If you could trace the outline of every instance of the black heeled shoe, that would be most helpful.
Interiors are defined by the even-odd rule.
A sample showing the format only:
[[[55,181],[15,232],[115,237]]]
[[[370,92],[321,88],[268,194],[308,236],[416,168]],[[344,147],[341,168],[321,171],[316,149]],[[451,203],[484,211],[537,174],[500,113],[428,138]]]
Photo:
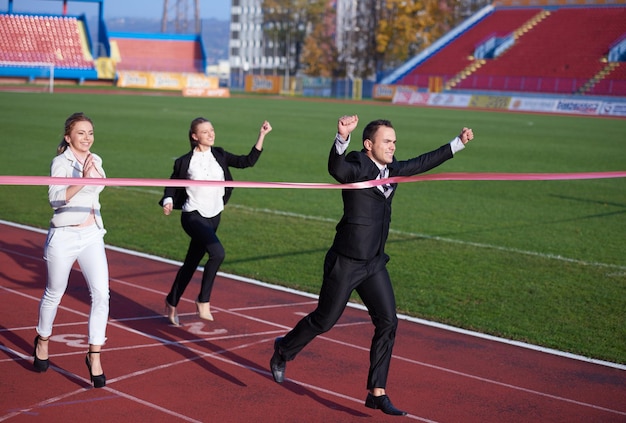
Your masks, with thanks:
[[[90,379],[93,384],[94,388],[101,388],[105,386],[106,384],[106,377],[104,373],[99,375],[93,375],[92,373],[91,364],[89,359],[89,355],[92,354],[100,354],[100,352],[98,351],[89,351],[86,356],[85,361],[90,375]]]
[[[46,372],[49,366],[49,359],[43,359],[43,360],[38,358],[36,352],[38,343],[40,339],[43,341],[48,341],[49,338],[45,339],[41,338],[38,334],[34,340],[34,347],[33,356],[34,360],[33,364],[35,369],[39,372]]]

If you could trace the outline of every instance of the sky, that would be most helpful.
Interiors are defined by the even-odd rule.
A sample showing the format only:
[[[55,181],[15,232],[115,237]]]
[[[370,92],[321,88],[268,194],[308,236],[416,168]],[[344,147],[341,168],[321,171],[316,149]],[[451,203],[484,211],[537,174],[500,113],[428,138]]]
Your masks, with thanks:
[[[104,19],[108,19],[121,17],[128,18],[140,17],[161,19],[163,12],[164,0],[103,0]],[[35,13],[62,14],[63,6],[63,0],[13,0],[13,12],[18,13]],[[199,0],[200,18],[215,18],[221,20],[230,20],[230,10],[231,0]],[[84,13],[87,17],[96,16],[98,12],[98,4],[83,0],[79,1],[67,0],[68,15],[80,15]],[[169,17],[175,17],[177,0],[168,0],[168,13]],[[0,0],[0,12],[7,12],[9,0]],[[186,0],[187,8],[191,16],[196,0]]]

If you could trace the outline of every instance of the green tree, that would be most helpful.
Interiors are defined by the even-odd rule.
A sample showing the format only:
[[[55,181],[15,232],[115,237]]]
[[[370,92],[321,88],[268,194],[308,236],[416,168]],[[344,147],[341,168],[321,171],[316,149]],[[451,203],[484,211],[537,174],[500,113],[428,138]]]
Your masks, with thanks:
[[[414,49],[420,34],[424,31],[425,17],[424,9],[426,5],[421,1],[387,0],[380,11],[380,19],[378,23],[376,34],[376,49],[379,63],[388,66],[394,66],[407,60]]]
[[[310,76],[342,76],[372,78],[382,71],[396,67],[429,46],[471,14],[488,3],[488,0],[355,0],[350,23],[341,27],[336,27],[336,17],[327,0],[263,0],[265,35],[278,44],[277,53],[287,58],[290,76],[302,71]],[[339,49],[336,43],[336,36],[341,30],[343,42]]]
[[[308,13],[309,19],[308,26],[309,30],[306,37],[302,55],[303,72],[307,75],[312,76],[331,77],[336,75],[338,70],[338,57],[334,34],[335,22],[336,16],[334,8],[328,6],[328,2],[323,0],[308,2]]]
[[[391,68],[396,67],[429,46],[460,22],[460,15],[455,13],[461,0],[386,0],[384,5],[381,9],[381,14],[376,37],[379,68]]]

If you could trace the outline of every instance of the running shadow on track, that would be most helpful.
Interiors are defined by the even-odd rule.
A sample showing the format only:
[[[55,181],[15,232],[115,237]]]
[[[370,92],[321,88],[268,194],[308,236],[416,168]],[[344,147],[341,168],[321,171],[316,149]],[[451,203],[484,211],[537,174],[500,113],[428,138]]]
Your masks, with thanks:
[[[211,357],[200,358],[197,349],[209,350],[202,354],[217,354],[246,368],[264,370],[253,373],[272,381],[265,362],[261,365],[246,359],[212,342],[205,340],[198,340],[198,336],[189,332],[183,328],[178,328],[168,325],[166,318],[157,311],[161,318],[154,319],[155,309],[141,304],[122,293],[123,287],[114,290],[115,282],[111,282],[111,298],[110,319],[123,319],[119,323],[149,336],[151,341],[160,342],[165,346],[185,358],[195,362],[205,371],[212,373],[236,385],[246,387],[246,383],[208,362]],[[29,243],[28,247],[2,242],[0,246],[7,251],[20,253],[15,258],[14,265],[32,273],[19,280],[4,274],[5,279],[19,286],[30,289],[37,285],[37,297],[42,293],[45,285],[46,269],[42,257],[43,244]],[[368,417],[369,415],[321,397],[313,391],[293,382],[285,381],[282,387],[300,396],[307,396],[327,408],[358,417]],[[70,275],[70,280],[62,304],[67,302],[68,297],[76,300],[84,305],[83,312],[88,312],[90,300],[85,281],[79,268],[75,265]],[[29,337],[25,339],[6,329],[0,333],[4,338],[23,349],[28,356],[32,355],[33,347]],[[123,279],[145,276],[152,278],[163,275],[155,273],[147,273],[145,268],[141,274],[126,275]],[[31,360],[16,360],[25,370],[34,371]],[[110,379],[115,379],[115,373],[107,368],[107,359],[103,358],[103,365],[106,373]],[[72,382],[82,387],[90,386],[61,372]],[[136,349],[137,358],[136,362],[140,363],[145,350]],[[185,340],[193,341],[194,348],[180,342]],[[108,251],[110,263],[115,253]],[[59,314],[68,312],[60,308]],[[132,373],[133,369],[126,369],[128,373]],[[10,356],[10,351],[3,349]],[[54,366],[54,358],[50,362]],[[35,311],[38,305],[33,305]]]
[[[3,326],[0,326],[0,344],[4,348],[0,348],[0,351],[4,352],[8,359],[12,360],[23,367],[26,370],[36,372],[31,361],[27,360],[28,359],[21,360],[14,354],[11,351],[6,345],[13,344],[23,349],[28,356],[32,356],[33,347],[33,343],[28,344],[26,340],[9,329]],[[3,337],[7,342],[2,341]]]
[[[336,402],[321,397],[311,390],[299,384],[290,381],[287,379],[280,385],[297,395],[307,396],[324,406],[330,409],[345,413],[355,417],[369,417],[372,416],[352,408],[347,407]]]
[[[213,374],[239,386],[246,386],[246,384],[232,375],[210,363],[207,359],[199,357],[197,349],[209,349],[205,354],[217,353],[223,350],[223,348],[211,342],[199,339],[198,335],[189,332],[182,327],[177,327],[167,324],[166,318],[159,319],[149,318],[155,316],[155,311],[125,296],[111,288],[111,300],[110,319],[124,319],[130,317],[143,317],[147,319],[129,320],[119,322],[138,332],[147,334],[154,341],[162,343],[164,347],[199,365],[203,371]],[[220,353],[235,362],[249,364],[241,357],[232,353]],[[136,354],[146,354],[138,350]],[[133,316],[127,316],[130,310]]]
[[[154,337],[156,342],[162,342],[163,346],[198,364],[203,370],[241,387],[247,387],[247,384],[220,368],[210,363],[211,354],[216,354],[245,368],[261,370],[252,372],[274,382],[267,366],[249,360],[228,350],[227,347],[219,345],[211,341],[199,339],[199,335],[194,334],[186,330],[184,326],[180,328],[169,325],[164,315],[160,319],[149,318],[154,316],[155,311],[117,292],[112,289],[111,314],[112,319],[122,319],[121,323],[138,332],[147,334]],[[311,390],[292,382],[285,381],[282,386],[295,394],[308,397],[330,409],[358,417],[368,417],[369,415],[330,400],[321,397]],[[209,350],[202,353],[210,356],[200,359],[197,350]],[[148,317],[144,319],[133,320],[133,317]],[[192,346],[188,346],[184,341],[190,341]],[[127,279],[129,275],[125,275],[119,279]]]
[[[28,356],[32,356],[32,352],[34,347],[33,343],[29,344],[25,340],[7,328],[0,326],[0,336],[17,346],[27,345],[23,350],[27,352]],[[55,365],[53,355],[50,359],[50,366],[47,372],[55,371],[65,378],[69,381],[83,388],[90,387],[90,384],[83,382],[78,378],[74,376],[72,372]],[[15,355],[7,348],[0,348],[0,351],[5,352],[8,358],[21,366],[25,370],[30,372],[39,373],[38,371],[34,369],[32,361],[25,359],[21,359]],[[5,342],[0,341],[0,345],[4,346]]]
[[[36,296],[40,297],[43,293],[46,277],[46,268],[42,257],[43,253],[43,244],[30,243],[26,246],[3,241],[0,246],[14,261],[13,265],[29,272],[23,278],[17,279],[6,274],[2,275],[4,279],[18,286],[28,289],[32,289],[37,286]],[[179,328],[167,326],[164,318],[163,323],[152,320],[147,326],[137,327],[141,324],[136,321],[124,322],[130,327],[160,339],[166,347],[197,363],[205,370],[241,386],[246,385],[231,375],[212,365],[205,359],[198,359],[198,353],[178,342],[187,338],[198,339],[195,335]],[[74,264],[61,305],[69,303],[70,297],[82,304],[80,311],[84,313],[89,313],[90,301],[89,293],[86,283],[78,265]],[[110,318],[115,319],[117,310],[127,314],[130,309],[133,316],[154,316],[154,311],[126,297],[122,293],[115,291],[111,287]],[[35,336],[34,330],[31,337],[25,339],[7,330],[2,334],[8,339],[14,337],[13,342],[22,348],[27,355],[32,355],[33,346],[30,340]],[[211,343],[202,341],[197,343],[198,347],[202,346],[213,351],[218,351],[222,349]],[[30,371],[34,371],[31,361],[21,360],[20,365]],[[107,359],[103,356],[103,366],[109,378],[115,377],[111,370],[107,371]],[[68,312],[60,308],[56,320],[60,320],[61,315]],[[73,382],[85,387],[85,384],[73,378],[67,377]],[[238,362],[244,361],[234,355],[231,359]],[[87,322],[81,328],[87,334]],[[38,305],[34,303],[35,316]],[[137,354],[145,354],[141,350],[137,350]],[[50,365],[54,365],[54,360],[52,356]],[[45,241],[45,234],[41,237]],[[53,356],[55,351],[50,351]]]
[[[3,280],[14,283],[25,288],[35,288],[39,289],[38,295],[42,295],[46,284],[46,267],[43,258],[43,245],[28,242],[28,246],[7,242],[10,240],[0,239],[0,251],[6,254],[10,262],[3,263],[3,267],[0,273],[0,281]],[[19,273],[20,279],[16,279],[7,273],[13,273],[15,268],[21,269]]]
[[[40,298],[44,291],[46,283],[46,268],[43,258],[43,243],[38,243],[28,240],[23,243],[13,243],[8,239],[1,239],[0,244],[0,249],[11,261],[3,264],[3,268],[0,272],[0,281],[8,287],[18,287],[21,292]],[[7,343],[0,341],[2,345],[14,344],[17,350],[22,350],[26,356],[32,357],[34,345],[33,340],[36,335],[34,330],[24,337],[4,326],[0,326],[0,339],[5,338]],[[72,372],[64,369],[55,364],[54,353],[54,343],[51,347],[50,367],[48,371],[56,371],[70,381],[82,387],[90,386],[72,375]],[[22,359],[15,355],[7,348],[2,348],[9,358],[30,372],[38,372],[33,368],[32,360]],[[32,313],[24,313],[34,316],[34,321],[22,323],[36,325],[39,302],[37,301],[32,304]],[[83,281],[73,281],[77,291],[84,290],[88,298],[88,291]],[[68,292],[75,287],[68,285]],[[45,240],[45,235],[40,236]],[[25,307],[31,307],[28,303]]]
[[[201,369],[241,387],[247,387],[247,384],[220,368],[210,363],[211,359],[210,354],[216,354],[245,368],[262,370],[262,372],[253,371],[254,374],[273,381],[267,365],[261,365],[230,351],[226,347],[207,340],[199,339],[199,335],[194,334],[186,330],[184,326],[180,328],[169,325],[165,316],[161,315],[158,319],[150,318],[155,315],[155,310],[145,306],[112,289],[111,293],[111,310],[110,314],[112,319],[125,319],[121,323],[138,332],[147,334],[154,337],[156,342],[161,341],[164,347],[168,348],[185,358],[193,361],[199,365]],[[340,412],[359,417],[366,417],[370,415],[321,397],[314,391],[292,382],[286,381],[282,386],[295,394],[308,397],[328,408]],[[198,349],[209,350],[202,353],[210,356],[204,358],[198,358]],[[128,274],[117,278],[128,280]],[[189,347],[184,341],[191,341],[193,346]],[[146,317],[146,319],[132,320],[137,317]]]

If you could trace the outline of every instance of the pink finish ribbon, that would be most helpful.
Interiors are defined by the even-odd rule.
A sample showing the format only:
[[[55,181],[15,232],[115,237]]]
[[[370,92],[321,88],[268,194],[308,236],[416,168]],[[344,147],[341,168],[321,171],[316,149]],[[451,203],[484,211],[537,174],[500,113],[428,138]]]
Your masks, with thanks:
[[[621,178],[626,177],[626,171],[614,171],[612,172],[557,173],[447,173],[420,175],[408,177],[397,177],[344,184],[318,183],[228,181],[204,181],[181,179],[149,179],[127,178],[106,178],[102,179],[82,178],[64,178],[44,176],[0,176],[0,185],[82,185],[115,186],[170,187],[182,187],[206,185],[213,186],[256,188],[284,188],[307,189],[359,189],[372,187],[388,183],[398,183],[432,181],[529,181],[572,180]]]

